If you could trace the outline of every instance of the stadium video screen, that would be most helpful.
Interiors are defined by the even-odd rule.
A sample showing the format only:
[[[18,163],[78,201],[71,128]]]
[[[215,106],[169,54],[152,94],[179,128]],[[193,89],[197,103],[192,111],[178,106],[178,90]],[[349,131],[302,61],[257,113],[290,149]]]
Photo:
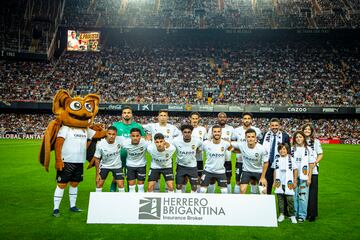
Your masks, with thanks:
[[[100,50],[99,41],[100,43],[100,32],[86,32],[82,31],[68,30],[67,37],[67,51],[78,51],[87,52],[92,51],[99,52]]]

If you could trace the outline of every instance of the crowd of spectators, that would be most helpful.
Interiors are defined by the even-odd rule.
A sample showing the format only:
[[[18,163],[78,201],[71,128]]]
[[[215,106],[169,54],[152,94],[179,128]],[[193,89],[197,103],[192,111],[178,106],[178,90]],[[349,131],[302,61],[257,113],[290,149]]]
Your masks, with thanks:
[[[89,92],[95,92],[101,95],[103,102],[131,103],[218,104],[295,105],[309,106],[318,105],[327,105],[346,106],[359,104],[360,85],[358,80],[360,76],[359,43],[346,45],[327,42],[289,41],[252,41],[232,42],[227,45],[215,45],[206,42],[187,44],[184,39],[179,46],[173,42],[164,40],[124,39],[123,45],[105,48],[99,53],[80,53],[66,52],[56,62],[24,62],[0,61],[0,101],[50,101],[59,88],[69,89],[75,95],[83,95]]]
[[[317,138],[350,138],[359,139],[360,135],[360,123],[359,119],[317,119],[285,118],[281,118],[282,126],[284,130],[290,134],[294,133],[300,126],[306,122],[310,122],[315,126]],[[17,113],[12,114],[0,114],[0,134],[11,133],[23,134],[24,133],[30,133],[43,134],[49,122],[54,119],[54,115],[50,114],[23,114]],[[103,114],[98,114],[95,119],[95,123],[101,123],[106,127],[111,126],[113,122],[120,121],[120,117],[118,116]],[[259,127],[264,132],[268,130],[270,118],[254,118],[254,122],[253,125]],[[206,127],[216,124],[218,118],[214,117],[202,117],[201,124]],[[144,124],[157,121],[156,117],[148,116],[135,117],[135,121]],[[188,121],[185,117],[170,117],[169,122],[179,127]],[[235,127],[241,125],[241,117],[228,117],[228,124]]]
[[[129,0],[120,1],[110,0],[83,0],[79,1],[73,0],[68,0],[64,13],[63,24],[73,27],[103,26],[110,27],[134,27],[157,28],[219,28],[223,29],[233,28],[250,29],[263,28],[267,29],[278,28],[353,28],[358,26],[358,13],[352,14],[358,7],[358,0],[349,0],[347,5],[342,1],[318,0],[314,1],[308,0],[277,0],[273,1],[265,0],[259,0],[255,1],[249,0],[168,0],[164,1],[141,0],[137,1]],[[321,10],[316,12],[315,1]],[[316,24],[312,24],[310,19],[314,20]]]

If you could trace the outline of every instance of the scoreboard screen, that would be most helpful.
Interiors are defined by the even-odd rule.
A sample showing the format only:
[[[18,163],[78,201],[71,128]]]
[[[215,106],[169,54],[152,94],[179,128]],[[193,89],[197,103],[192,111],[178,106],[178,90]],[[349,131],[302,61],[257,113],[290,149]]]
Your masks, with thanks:
[[[72,30],[68,30],[67,35],[67,51],[76,51],[89,52],[93,51],[98,52],[100,51],[100,44],[99,46],[100,38],[100,32],[88,32]]]

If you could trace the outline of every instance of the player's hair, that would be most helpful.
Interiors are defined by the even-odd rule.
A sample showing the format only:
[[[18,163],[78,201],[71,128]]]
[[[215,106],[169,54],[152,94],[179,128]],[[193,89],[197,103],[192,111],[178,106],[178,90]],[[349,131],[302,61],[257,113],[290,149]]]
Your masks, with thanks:
[[[212,133],[215,128],[220,128],[221,130],[221,126],[219,125],[214,125],[212,128]]]
[[[304,133],[302,132],[304,131],[298,131],[300,130],[296,131],[294,132],[296,133],[294,133],[292,138],[293,142],[293,146],[294,146],[298,145],[296,143],[296,136],[299,134],[303,136],[304,140],[304,144],[305,148],[307,146],[306,137]]]
[[[242,114],[242,118],[245,116],[251,116],[249,117],[253,118],[253,115],[249,112],[245,112],[243,113]]]
[[[161,133],[156,133],[154,136],[154,140],[163,139],[165,139],[164,135]]]
[[[281,126],[281,122],[279,118],[271,118],[270,121],[270,123],[274,122],[278,122]]]
[[[245,131],[245,135],[249,134],[250,133],[255,133],[256,136],[256,131],[254,129],[250,128]]]
[[[189,117],[193,117],[191,116],[196,115],[200,118],[200,114],[197,112],[191,112],[189,116]]]
[[[117,132],[117,128],[114,126],[110,126],[110,128],[109,126],[107,130],[110,131],[108,130],[112,130],[116,132]]]
[[[130,134],[134,132],[139,132],[141,136],[141,132],[139,128],[133,128],[130,130]]]
[[[168,112],[168,110],[166,109],[160,109],[158,113],[160,116],[160,113],[167,113],[165,114],[169,115]]]
[[[132,112],[132,108],[128,105],[126,105],[122,107],[121,111],[123,114],[123,111],[128,109],[129,110]]]
[[[227,114],[224,112],[219,112],[217,116],[219,117],[221,115],[225,115],[223,116],[227,117]]]
[[[193,126],[189,124],[185,124],[180,127],[182,133],[185,129],[189,129],[189,130],[193,131]]]
[[[280,151],[284,146],[286,149],[288,154],[290,154],[290,148],[289,144],[285,143],[279,143],[277,148],[279,153]]]

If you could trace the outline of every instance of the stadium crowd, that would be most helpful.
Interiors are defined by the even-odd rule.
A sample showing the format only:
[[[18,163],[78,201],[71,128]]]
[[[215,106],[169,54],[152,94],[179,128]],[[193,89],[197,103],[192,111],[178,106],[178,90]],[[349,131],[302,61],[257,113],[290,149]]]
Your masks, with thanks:
[[[360,138],[360,124],[359,119],[316,119],[286,118],[281,118],[283,129],[291,135],[294,132],[305,122],[309,121],[313,124],[318,137],[323,138],[351,138],[356,139]],[[16,134],[28,133],[43,134],[48,124],[55,117],[51,114],[23,114],[19,113],[13,114],[8,114],[4,113],[0,115],[0,134],[11,133],[18,133]],[[98,114],[95,119],[95,123],[101,123],[107,126],[111,126],[112,123],[119,120],[119,116],[103,114]],[[261,129],[264,133],[268,128],[270,119],[266,118],[254,118],[254,125]],[[169,122],[180,128],[180,125],[187,122],[186,117],[170,117]],[[218,118],[214,117],[202,117],[201,125],[207,127],[215,124]],[[146,116],[135,117],[135,121],[144,124],[151,122],[156,122],[156,117]],[[234,127],[240,126],[242,120],[238,117],[228,117],[228,124]]]
[[[257,104],[292,105],[297,104],[305,106],[322,105],[346,106],[360,104],[359,95],[360,87],[358,79],[360,75],[359,44],[337,46],[336,43],[304,41],[286,42],[258,42],[248,41],[223,43],[220,46],[213,42],[189,43],[185,40],[180,43],[166,42],[166,39],[154,40],[124,39],[122,45],[109,47],[100,53],[64,53],[59,60],[52,62],[17,62],[0,60],[0,99],[4,101],[50,101],[57,90],[61,88],[72,90],[74,94],[96,92],[100,94],[103,102],[144,103],[207,104],[210,96],[210,104]]]

